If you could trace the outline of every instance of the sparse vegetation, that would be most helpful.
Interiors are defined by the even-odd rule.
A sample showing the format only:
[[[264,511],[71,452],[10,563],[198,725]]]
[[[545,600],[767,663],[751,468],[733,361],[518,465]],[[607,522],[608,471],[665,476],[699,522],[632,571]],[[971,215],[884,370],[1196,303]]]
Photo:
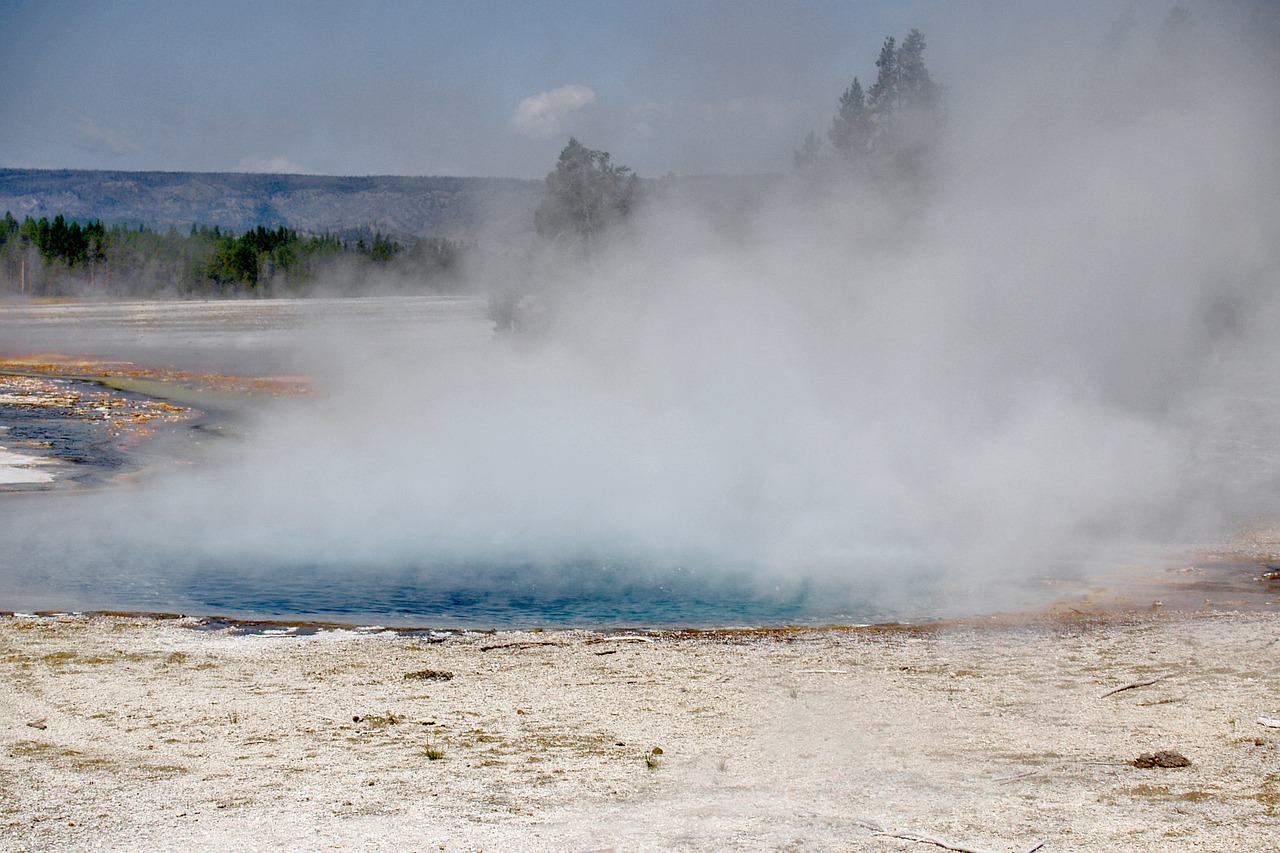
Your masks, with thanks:
[[[397,725],[405,719],[403,715],[398,715],[389,710],[382,714],[377,714],[353,715],[352,721],[356,723],[362,723],[371,728],[382,728]]]

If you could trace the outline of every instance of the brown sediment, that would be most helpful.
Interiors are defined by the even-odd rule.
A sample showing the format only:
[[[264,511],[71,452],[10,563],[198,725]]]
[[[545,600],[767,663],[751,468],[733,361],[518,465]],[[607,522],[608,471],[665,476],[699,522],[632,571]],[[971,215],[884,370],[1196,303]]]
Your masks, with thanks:
[[[188,387],[193,389],[231,394],[281,396],[296,396],[308,394],[312,390],[310,380],[300,376],[249,376],[206,371],[177,370],[172,368],[138,365],[130,362],[106,361],[90,357],[59,353],[32,353],[0,357],[0,374],[57,378],[109,383],[121,380],[145,380],[162,383],[172,388]]]
[[[21,409],[38,409],[54,417],[100,422],[105,426],[108,435],[130,444],[151,434],[155,427],[167,423],[179,423],[199,414],[191,408],[156,399],[126,396],[108,388],[95,389],[81,385],[71,385],[58,378],[47,378],[43,376],[13,375],[0,372],[0,403]]]
[[[208,426],[210,411],[225,411],[255,398],[297,396],[310,393],[310,385],[304,378],[288,376],[247,376],[201,371],[182,371],[54,353],[10,355],[0,358],[0,404],[53,419],[82,424],[104,436],[114,450],[127,455],[162,428],[187,424]],[[75,467],[69,476],[51,481],[6,483],[0,489],[6,493],[68,488],[122,481],[141,473],[136,466],[122,466],[105,478],[91,465]],[[58,459],[39,438],[28,437],[23,440],[5,441],[15,449]]]

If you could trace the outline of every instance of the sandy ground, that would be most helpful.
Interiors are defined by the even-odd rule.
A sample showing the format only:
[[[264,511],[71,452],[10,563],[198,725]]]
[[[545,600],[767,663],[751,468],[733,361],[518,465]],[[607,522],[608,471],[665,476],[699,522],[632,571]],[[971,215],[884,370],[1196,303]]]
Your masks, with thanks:
[[[747,633],[613,635],[575,632],[396,635],[382,631],[246,635],[229,628],[196,630],[194,621],[113,617],[0,617],[0,849],[89,849],[490,850],[494,851],[801,850],[880,851],[941,849],[878,832],[931,835],[958,848],[1021,852],[1044,840],[1043,850],[1280,850],[1280,731],[1257,721],[1280,717],[1280,613],[1146,613],[1097,616],[1066,612],[1029,621],[978,620],[918,629],[840,629]],[[1156,750],[1176,750],[1192,761],[1190,767],[1139,769],[1131,761]]]

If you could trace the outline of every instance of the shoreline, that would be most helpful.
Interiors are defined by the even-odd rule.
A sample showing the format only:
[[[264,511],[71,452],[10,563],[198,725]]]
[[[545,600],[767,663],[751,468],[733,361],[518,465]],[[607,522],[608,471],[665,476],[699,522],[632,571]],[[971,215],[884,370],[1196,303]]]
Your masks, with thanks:
[[[535,612],[523,615],[514,611],[505,618],[482,620],[473,616],[437,617],[420,614],[374,612],[344,614],[259,612],[212,607],[167,610],[133,606],[41,606],[38,596],[27,596],[21,607],[0,600],[0,618],[120,617],[169,622],[194,620],[211,627],[223,627],[245,634],[286,629],[302,635],[325,631],[363,631],[373,629],[409,635],[428,632],[487,633],[507,631],[585,631],[603,633],[735,633],[935,627],[980,620],[996,624],[1037,624],[1060,618],[1082,617],[1104,621],[1124,614],[1162,611],[1190,613],[1241,612],[1280,612],[1280,562],[1274,552],[1274,525],[1266,525],[1266,535],[1247,537],[1197,553],[1168,556],[1162,564],[1114,574],[1107,582],[1061,588],[1055,598],[1040,593],[1024,603],[986,611],[974,610],[946,615],[924,615],[848,621],[794,620],[759,621],[707,621],[667,619],[619,619],[540,620]]]
[[[0,488],[11,487],[20,488],[52,483],[55,475],[41,467],[49,467],[51,463],[47,458],[34,455],[15,452],[8,446],[0,444]]]

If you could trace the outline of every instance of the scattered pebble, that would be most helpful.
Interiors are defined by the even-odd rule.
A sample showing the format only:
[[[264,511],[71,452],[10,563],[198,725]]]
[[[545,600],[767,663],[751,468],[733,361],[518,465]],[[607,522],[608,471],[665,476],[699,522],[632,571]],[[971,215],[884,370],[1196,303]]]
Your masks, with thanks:
[[[451,671],[428,669],[406,673],[402,676],[406,679],[417,680],[444,681],[450,680],[454,677]]]
[[[1190,760],[1180,753],[1172,750],[1162,750],[1152,753],[1143,753],[1132,762],[1133,766],[1140,768],[1177,768],[1190,766]]]

